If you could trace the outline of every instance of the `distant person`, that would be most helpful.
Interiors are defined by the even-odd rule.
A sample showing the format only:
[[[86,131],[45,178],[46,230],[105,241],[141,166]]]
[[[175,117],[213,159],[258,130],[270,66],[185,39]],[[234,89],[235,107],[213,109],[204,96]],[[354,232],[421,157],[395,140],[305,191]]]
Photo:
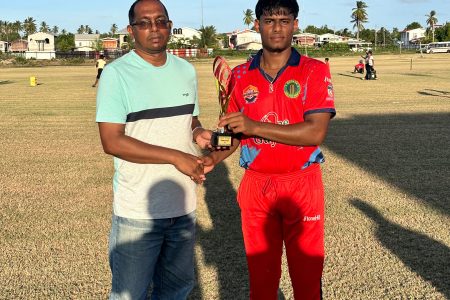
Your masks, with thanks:
[[[151,286],[152,290],[151,299],[186,299],[195,284],[194,253],[196,218],[196,184],[204,181],[204,169],[194,141],[202,148],[206,148],[211,138],[211,131],[203,129],[198,119],[199,109],[196,71],[189,62],[166,52],[172,26],[166,7],[159,0],[137,0],[130,6],[128,32],[135,42],[135,49],[106,66],[100,80],[97,96],[97,118],[103,150],[114,157],[113,198],[113,213],[109,244],[109,257],[112,280],[110,299],[145,299]]]
[[[365,64],[364,66],[364,62],[362,59],[358,61],[360,62],[354,66],[354,70],[353,73],[358,73],[363,74],[364,72]]]
[[[106,61],[104,55],[100,55],[98,60],[96,62],[97,74],[95,82],[92,86],[92,87],[96,87],[97,84],[100,78],[104,68],[106,64]]]
[[[376,72],[374,68],[374,57],[371,49],[366,52],[366,56],[364,57],[365,61],[365,65],[366,71],[365,80],[371,80],[376,79]]]
[[[238,190],[238,201],[241,212],[241,222],[250,280],[250,299],[276,299],[280,281],[283,247],[286,251],[289,271],[295,299],[321,300],[321,282],[324,259],[324,192],[320,164],[324,162],[324,157],[319,146],[325,139],[330,120],[335,115],[334,92],[329,69],[324,62],[301,55],[291,45],[293,34],[298,28],[298,18],[299,7],[296,0],[258,0],[255,10],[255,29],[260,33],[263,47],[252,60],[238,66],[233,71],[235,83],[227,114],[220,119],[219,127],[227,127],[236,134],[230,149],[210,152],[203,160],[206,174],[220,162],[230,155],[240,146],[240,166],[246,169]]]
[[[327,58],[329,57],[325,58],[325,63],[328,67],[329,65],[329,58]]]

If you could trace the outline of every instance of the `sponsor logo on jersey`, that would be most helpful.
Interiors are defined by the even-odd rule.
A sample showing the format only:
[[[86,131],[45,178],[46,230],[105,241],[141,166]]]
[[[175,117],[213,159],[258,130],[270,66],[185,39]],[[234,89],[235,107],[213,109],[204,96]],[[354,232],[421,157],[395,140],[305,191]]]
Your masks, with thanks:
[[[297,80],[290,80],[286,82],[284,86],[284,92],[287,97],[292,98],[292,99],[297,98],[301,91],[301,87]]]
[[[246,103],[252,103],[256,102],[257,98],[258,98],[259,92],[258,88],[252,85],[250,85],[244,89],[243,92],[243,98],[245,99]]]
[[[279,120],[279,117],[277,113],[273,112],[270,112],[261,118],[261,122],[276,124],[281,125],[289,125],[289,121],[288,119],[284,120]],[[264,144],[268,144],[272,147],[275,147],[277,143],[273,141],[257,137],[256,137],[254,138],[253,139],[254,143],[258,145]]]
[[[306,222],[313,222],[320,221],[321,217],[320,215],[315,215],[317,216],[304,216],[303,221]]]

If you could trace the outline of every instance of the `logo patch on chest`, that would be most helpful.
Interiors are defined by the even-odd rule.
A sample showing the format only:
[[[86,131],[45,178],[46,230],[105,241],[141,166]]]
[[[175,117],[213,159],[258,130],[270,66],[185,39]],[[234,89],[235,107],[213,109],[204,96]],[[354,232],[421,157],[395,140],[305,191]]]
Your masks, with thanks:
[[[256,102],[257,98],[258,98],[259,92],[258,88],[252,85],[250,85],[244,89],[243,92],[243,98],[245,99],[246,103],[252,103]]]
[[[301,91],[301,87],[297,80],[290,80],[286,82],[284,86],[284,92],[286,96],[292,99],[297,98],[299,95]]]

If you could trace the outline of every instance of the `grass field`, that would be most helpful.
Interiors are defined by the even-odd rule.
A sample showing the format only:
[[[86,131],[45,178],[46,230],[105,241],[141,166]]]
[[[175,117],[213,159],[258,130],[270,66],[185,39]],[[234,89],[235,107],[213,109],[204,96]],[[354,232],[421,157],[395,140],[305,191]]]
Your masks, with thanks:
[[[377,81],[361,81],[360,76],[351,73],[356,58],[332,58],[330,62],[336,94],[337,117],[331,123],[328,136],[323,148],[327,160],[323,167],[326,190],[326,260],[323,281],[324,299],[450,299],[450,55],[376,56]],[[112,159],[102,152],[95,122],[95,89],[91,87],[96,73],[94,67],[73,66],[36,68],[0,68],[0,299],[106,299],[110,284],[107,248],[111,211],[111,195]],[[218,166],[199,190],[198,229],[196,253],[198,283],[190,299],[248,299],[247,275],[238,208],[234,200],[242,172],[235,156]],[[218,112],[210,60],[193,62],[198,71],[202,121],[205,127],[214,128]],[[285,264],[280,289],[280,299],[293,299]],[[29,87],[29,76],[37,76],[39,86]]]

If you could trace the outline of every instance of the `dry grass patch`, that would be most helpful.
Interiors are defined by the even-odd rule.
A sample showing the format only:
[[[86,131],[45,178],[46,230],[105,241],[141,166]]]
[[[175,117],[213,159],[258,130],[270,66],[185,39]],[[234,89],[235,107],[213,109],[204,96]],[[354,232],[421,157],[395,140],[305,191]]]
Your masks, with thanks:
[[[325,299],[450,299],[450,204],[449,200],[450,190],[450,55],[385,56],[375,57],[378,81],[363,81],[351,71],[358,58],[331,58],[330,62],[336,93],[338,115],[332,122],[324,148],[327,161],[323,166],[327,197],[326,234],[327,255],[323,281]],[[110,284],[107,249],[111,211],[112,159],[102,152],[95,122],[95,89],[91,87],[96,75],[94,67],[11,68],[2,69],[0,75],[0,242],[0,299],[106,299]],[[235,199],[242,171],[237,164],[236,154],[219,166],[199,190],[196,256],[198,283],[190,299],[248,299],[248,283],[239,212]],[[205,127],[214,128],[219,110],[212,72],[212,60],[194,62],[199,78],[201,119]],[[281,298],[293,299],[285,263],[281,285]],[[29,87],[29,76],[37,76],[39,86]],[[235,65],[242,61],[234,60],[230,64]],[[414,65],[410,71],[411,57]]]

